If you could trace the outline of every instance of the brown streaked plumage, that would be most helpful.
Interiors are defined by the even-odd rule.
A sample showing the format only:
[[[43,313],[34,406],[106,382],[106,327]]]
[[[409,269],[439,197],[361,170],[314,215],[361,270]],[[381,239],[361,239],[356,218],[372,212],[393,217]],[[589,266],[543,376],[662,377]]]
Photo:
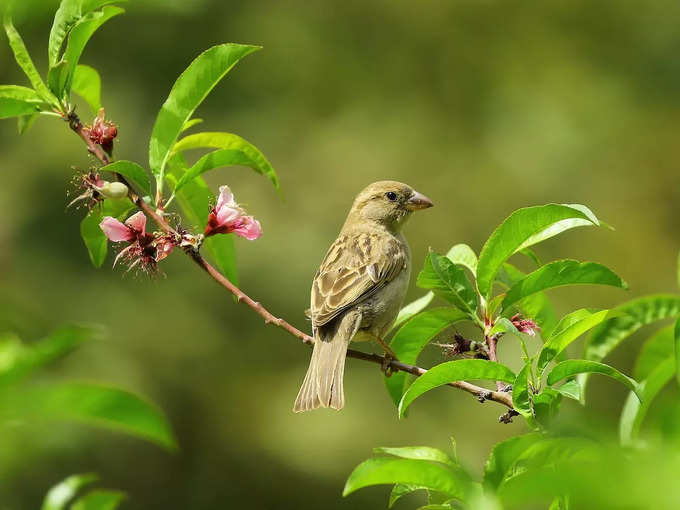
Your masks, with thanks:
[[[433,206],[430,200],[407,185],[393,181],[380,181],[370,185],[357,196],[339,235],[328,251],[312,283],[310,313],[315,344],[308,370],[294,406],[294,411],[299,412],[322,407],[340,409],[344,406],[343,379],[346,352],[350,341],[363,339],[381,339],[388,332],[398,313],[407,289],[410,276],[410,251],[401,229],[412,211]]]

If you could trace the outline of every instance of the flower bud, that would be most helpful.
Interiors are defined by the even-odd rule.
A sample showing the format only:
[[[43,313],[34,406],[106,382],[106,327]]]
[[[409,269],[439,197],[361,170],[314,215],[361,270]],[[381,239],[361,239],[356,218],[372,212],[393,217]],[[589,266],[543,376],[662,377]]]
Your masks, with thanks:
[[[118,182],[108,182],[106,180],[98,190],[102,195],[108,198],[116,199],[125,198],[128,194],[128,188],[125,184]]]

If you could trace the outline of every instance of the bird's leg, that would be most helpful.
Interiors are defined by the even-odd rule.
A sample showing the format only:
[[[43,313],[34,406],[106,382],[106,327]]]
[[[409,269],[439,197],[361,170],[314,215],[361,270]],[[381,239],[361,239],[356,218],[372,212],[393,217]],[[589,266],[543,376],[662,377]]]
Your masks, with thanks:
[[[375,339],[382,347],[384,349],[383,362],[381,366],[381,370],[385,373],[386,377],[390,377],[395,371],[391,366],[391,362],[398,359],[394,352],[384,340],[376,336]]]

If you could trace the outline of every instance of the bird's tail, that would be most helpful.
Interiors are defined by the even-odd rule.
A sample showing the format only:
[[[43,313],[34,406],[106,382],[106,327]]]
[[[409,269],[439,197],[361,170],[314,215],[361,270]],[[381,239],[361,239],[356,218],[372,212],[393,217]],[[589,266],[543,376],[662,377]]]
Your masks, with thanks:
[[[293,412],[301,412],[311,410],[321,407],[329,407],[340,411],[344,406],[344,395],[343,384],[345,360],[348,344],[356,332],[359,321],[352,317],[343,317],[339,322],[333,333],[325,336],[316,331],[313,351],[308,370],[295,402]]]

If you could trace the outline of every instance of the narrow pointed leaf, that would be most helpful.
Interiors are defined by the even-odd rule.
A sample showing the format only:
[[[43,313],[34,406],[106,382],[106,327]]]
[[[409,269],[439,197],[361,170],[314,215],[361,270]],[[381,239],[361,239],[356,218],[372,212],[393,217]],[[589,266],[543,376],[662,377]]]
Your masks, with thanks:
[[[464,312],[451,307],[430,309],[415,316],[404,324],[397,332],[390,343],[391,348],[399,360],[405,363],[414,364],[425,346],[437,335],[447,328],[469,318]],[[400,402],[407,383],[410,379],[409,374],[402,372],[398,372],[384,379],[388,391],[396,406]]]
[[[259,49],[260,47],[234,44],[223,44],[211,48],[199,55],[180,76],[174,84],[168,97],[161,109],[156,120],[151,137],[149,156],[150,167],[153,173],[162,179],[167,161],[171,151],[184,125],[191,117],[196,109],[216,85],[234,66],[243,57]]]
[[[81,474],[72,475],[50,489],[46,495],[41,506],[41,510],[64,510],[66,506],[76,495],[79,490],[88,485],[98,480],[98,476],[91,473]]]
[[[53,67],[58,63],[64,42],[70,30],[81,17],[83,0],[62,0],[59,7],[56,12],[49,37],[48,53],[49,59],[49,66]]]
[[[517,252],[529,258],[537,267],[543,266],[540,259],[536,253],[530,248],[524,248],[520,250]]]
[[[205,121],[201,118],[194,118],[186,121],[181,130],[182,133],[203,122]]]
[[[408,459],[425,460],[442,463],[455,468],[458,464],[452,460],[446,453],[436,448],[425,446],[409,446],[407,447],[376,447],[373,451],[377,454],[385,454]]]
[[[476,275],[477,267],[477,256],[470,246],[463,244],[457,244],[452,247],[446,255],[446,257],[454,263],[465,267],[474,275]]]
[[[674,325],[669,325],[654,333],[643,345],[637,358],[633,372],[635,379],[641,381],[645,380],[656,367],[668,359],[674,357]]]
[[[120,160],[103,167],[100,170],[104,172],[118,173],[134,184],[143,192],[142,194],[151,195],[151,183],[146,170],[136,163],[125,160]]]
[[[215,197],[202,178],[198,177],[183,187],[176,195],[177,201],[190,225],[201,231],[205,228],[211,203],[215,203]],[[212,259],[223,274],[234,284],[238,284],[238,275],[236,261],[236,254],[233,235],[215,235],[204,240],[203,248]],[[176,154],[169,160],[169,171],[168,178],[173,178],[182,174],[186,169],[186,163],[180,155]]]
[[[16,61],[29,79],[33,87],[40,97],[46,102],[56,107],[60,104],[57,99],[47,87],[43,81],[30,56],[20,35],[12,23],[9,13],[6,13],[4,19],[4,27],[12,50]]]
[[[510,472],[517,459],[526,451],[528,447],[542,440],[544,436],[538,433],[523,434],[525,435],[516,436],[496,444],[492,450],[485,465],[484,472],[483,485],[489,489],[496,489]]]
[[[593,284],[607,285],[627,289],[627,284],[613,272],[603,265],[592,262],[580,262],[573,260],[559,260],[544,265],[515,284],[509,289],[503,302],[504,309],[526,297],[538,292],[548,289],[568,285]]]
[[[611,366],[598,362],[587,360],[567,360],[556,365],[550,372],[547,377],[547,384],[551,386],[564,379],[583,373],[598,373],[612,378],[623,384],[636,394],[641,399],[642,397],[637,382],[633,379],[626,376]]]
[[[392,508],[393,505],[402,497],[409,494],[419,490],[427,490],[427,487],[413,484],[406,484],[396,483],[392,489],[389,499],[388,508]]]
[[[643,421],[653,401],[660,391],[670,382],[674,375],[675,371],[675,359],[669,358],[656,366],[645,380],[640,383],[640,400],[632,391],[629,395],[624,405],[619,424],[620,439],[623,444],[629,444],[637,438]]]
[[[502,264],[512,255],[518,251],[574,227],[592,225],[599,225],[598,221],[584,206],[570,205],[549,204],[542,206],[537,206],[520,209],[511,214],[491,235],[485,244],[480,254],[477,271],[477,283],[480,293],[486,297],[490,295],[495,277]]]
[[[24,101],[16,99],[6,98],[0,97],[0,119],[25,116],[36,114],[40,111],[40,107],[36,103]]]
[[[12,410],[20,416],[30,418],[78,422],[99,427],[120,431],[129,435],[148,440],[170,450],[176,449],[176,442],[170,426],[163,414],[155,405],[151,404],[132,393],[116,388],[82,382],[70,382],[66,383],[54,383],[48,386],[32,387],[19,392],[19,398]]]
[[[103,213],[98,209],[94,209],[80,222],[80,233],[92,263],[97,268],[101,267],[106,259],[108,248],[108,240],[99,225],[103,219]]]
[[[433,490],[447,494],[453,497],[463,498],[468,490],[469,480],[444,465],[423,460],[418,460],[387,457],[367,459],[353,470],[347,481],[343,491],[344,497],[361,488],[374,485],[389,484],[407,484],[423,486],[429,490]]]
[[[173,151],[178,152],[198,148],[212,148],[219,149],[204,156],[183,175],[177,184],[176,190],[180,188],[188,181],[209,170],[223,166],[236,165],[246,166],[267,177],[278,191],[279,187],[278,177],[268,160],[254,145],[237,135],[229,133],[217,132],[203,132],[184,137],[175,144]]]
[[[406,410],[413,401],[423,394],[435,388],[455,381],[470,380],[489,380],[513,383],[517,376],[507,367],[492,361],[476,359],[464,359],[446,362],[435,366],[419,377],[411,384],[404,394],[399,404],[399,416],[403,417]]]
[[[539,355],[537,365],[539,373],[542,373],[549,362],[553,360],[558,356],[575,340],[585,333],[612,316],[612,312],[608,310],[604,310],[593,313],[583,309],[571,313],[564,317],[556,327],[552,334],[546,341]]]
[[[430,304],[434,297],[434,292],[429,292],[421,297],[402,307],[392,327],[393,330],[426,308]]]
[[[531,395],[529,387],[529,378],[531,367],[533,363],[533,359],[529,359],[525,364],[516,377],[512,387],[512,400],[514,409],[525,417],[531,417],[532,415]]]
[[[577,401],[581,401],[581,387],[577,380],[571,380],[559,386],[553,388],[562,395]]]
[[[439,296],[453,304],[471,316],[475,315],[477,295],[464,270],[450,261],[449,259],[434,252],[430,252],[427,256],[423,270],[418,274],[417,285],[422,288],[432,290]]]
[[[90,492],[76,500],[70,508],[70,510],[114,510],[118,508],[121,503],[125,500],[126,496],[125,492],[108,490],[97,489]]]
[[[32,113],[34,114],[24,115],[18,117],[17,122],[17,128],[19,135],[23,135],[33,124],[39,117],[41,115],[37,113]]]
[[[75,69],[73,77],[72,86],[71,90],[83,98],[88,104],[95,115],[101,107],[101,79],[98,72],[92,67],[84,65],[78,65]]]

